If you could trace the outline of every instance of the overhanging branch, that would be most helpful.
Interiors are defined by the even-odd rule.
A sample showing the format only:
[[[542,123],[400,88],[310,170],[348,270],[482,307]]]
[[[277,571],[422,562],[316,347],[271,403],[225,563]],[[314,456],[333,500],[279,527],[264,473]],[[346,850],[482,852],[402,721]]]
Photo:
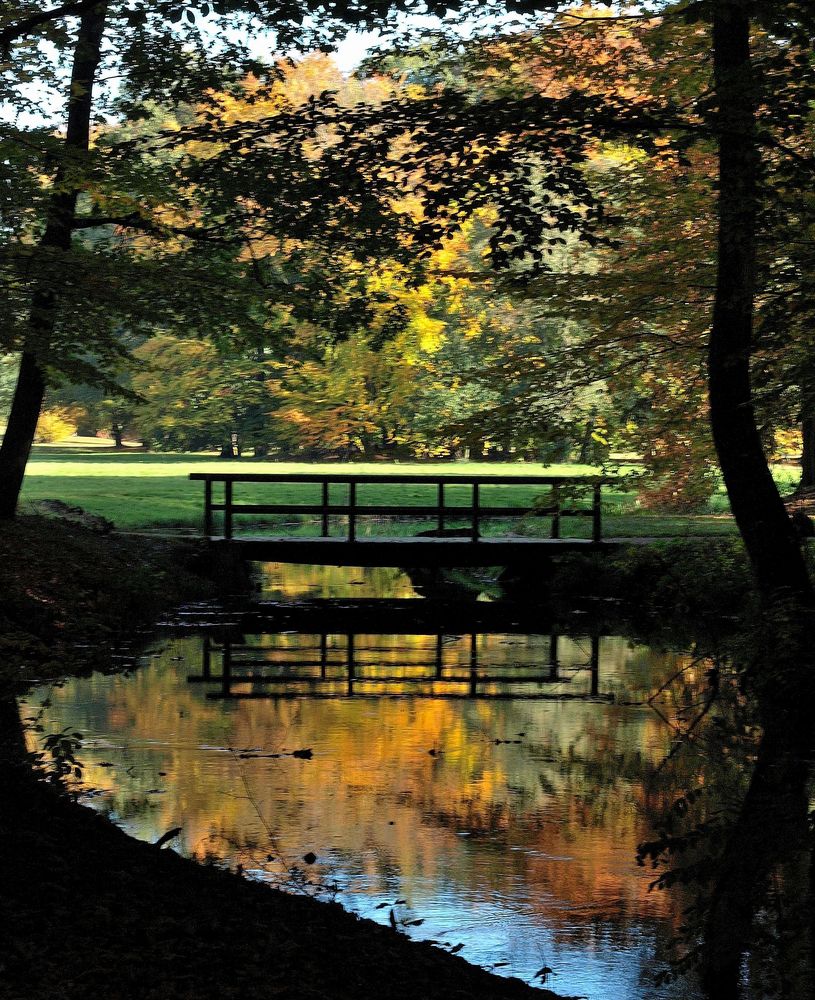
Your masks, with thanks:
[[[80,15],[94,6],[97,0],[74,0],[60,6],[39,12],[21,20],[10,24],[0,30],[0,51],[5,51],[12,42],[33,32],[41,26],[68,16]]]

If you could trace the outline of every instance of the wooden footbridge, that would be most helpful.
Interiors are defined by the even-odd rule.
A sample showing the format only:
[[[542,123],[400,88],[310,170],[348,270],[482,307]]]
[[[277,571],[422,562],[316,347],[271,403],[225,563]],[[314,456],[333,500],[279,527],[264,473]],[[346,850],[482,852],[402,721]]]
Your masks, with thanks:
[[[191,473],[190,479],[204,482],[204,535],[210,542],[243,559],[323,565],[422,567],[533,565],[543,556],[566,551],[607,551],[621,545],[642,544],[652,540],[602,537],[602,487],[613,480],[606,477],[525,475],[387,474]],[[544,525],[548,536],[515,533],[485,534],[486,522],[522,518]],[[291,525],[291,517],[313,517],[320,534],[293,534],[288,528],[303,531],[301,519]],[[589,521],[588,537],[568,536],[565,528]],[[419,522],[419,534],[396,533],[405,521]],[[375,518],[378,528],[391,527],[393,534],[372,534],[369,529]],[[240,529],[251,517],[251,534]],[[421,531],[422,521],[433,526]],[[259,503],[259,493],[268,498]]]

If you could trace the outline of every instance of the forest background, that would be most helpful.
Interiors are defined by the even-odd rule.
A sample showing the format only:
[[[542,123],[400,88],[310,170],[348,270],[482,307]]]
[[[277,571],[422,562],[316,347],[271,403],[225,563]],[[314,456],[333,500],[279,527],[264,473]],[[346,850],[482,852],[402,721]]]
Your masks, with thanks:
[[[812,12],[798,2],[753,3],[746,0],[567,6],[557,2],[481,4],[339,4],[328,13],[300,3],[104,3],[81,0],[49,10],[27,2],[9,5],[0,27],[6,56],[3,99],[12,113],[3,131],[2,383],[10,414],[0,454],[0,509],[13,515],[32,439],[108,429],[118,446],[128,432],[154,448],[282,458],[517,458],[601,463],[614,453],[641,458],[640,503],[665,509],[696,509],[717,489],[719,462],[753,562],[782,556],[805,586],[794,540],[764,459],[803,449],[803,488],[815,474],[809,323],[811,308]],[[274,51],[327,48],[350,31],[377,26],[384,43],[348,75],[323,54],[279,59]],[[416,26],[416,11],[445,16]]]
[[[73,280],[62,292],[58,342],[48,345],[48,391],[36,436],[46,442],[75,433],[137,439],[152,449],[308,460],[489,458],[604,463],[612,453],[641,458],[647,473],[638,486],[643,505],[688,511],[706,502],[717,486],[717,463],[707,422],[705,355],[715,277],[716,142],[704,130],[709,27],[682,2],[652,18],[587,3],[531,27],[463,36],[443,27],[373,53],[349,75],[324,53],[257,63],[193,94],[140,93],[131,80],[113,90],[94,123],[70,251]],[[761,346],[754,360],[755,393],[766,450],[777,459],[813,448],[811,365],[805,336],[813,207],[773,182],[784,165],[768,156],[765,216],[783,230],[766,249],[758,307]],[[0,413],[11,407],[31,285],[43,279],[31,249],[41,234],[58,132],[28,126],[36,100],[29,88],[4,132],[3,277],[7,291],[0,379]],[[545,122],[547,149],[527,143],[517,109],[582,97],[581,149],[552,150],[552,122]],[[178,6],[179,21],[205,41],[210,7]],[[586,122],[586,107],[597,98],[620,113],[618,122]],[[465,140],[451,145],[450,114],[470,110]],[[479,113],[502,108],[503,132],[489,137]],[[380,164],[365,163],[380,146],[384,123],[396,140]],[[182,36],[174,53],[189,65],[204,61]],[[656,101],[675,118],[645,129]],[[768,63],[779,56],[766,31],[756,41]],[[432,131],[420,118],[433,103],[438,123]],[[815,462],[805,460],[803,485],[812,485]],[[526,171],[512,176],[513,157],[523,158]],[[811,143],[812,114],[799,139]]]

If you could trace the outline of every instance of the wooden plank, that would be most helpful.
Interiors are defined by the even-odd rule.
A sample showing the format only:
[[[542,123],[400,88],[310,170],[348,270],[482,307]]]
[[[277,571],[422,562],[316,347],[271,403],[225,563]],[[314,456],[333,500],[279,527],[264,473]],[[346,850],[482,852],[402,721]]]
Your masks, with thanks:
[[[429,486],[440,483],[447,485],[469,485],[476,483],[483,486],[496,485],[549,485],[570,483],[576,485],[592,486],[596,483],[607,483],[620,482],[620,477],[604,476],[556,476],[519,474],[513,475],[423,474],[390,475],[386,474],[343,474],[337,473],[323,474],[301,473],[236,473],[222,472],[216,473],[194,472],[189,474],[189,480],[202,480],[265,483],[323,483],[355,483],[359,485],[370,483],[398,485],[403,484],[425,484]]]
[[[435,516],[441,513],[444,517],[470,519],[474,511],[472,505],[446,506],[442,509],[434,505],[362,505],[356,504],[353,509],[356,515]],[[251,504],[238,504],[232,503],[231,508],[234,514],[262,514],[285,513],[322,514],[324,510],[322,504],[289,504],[285,503]],[[547,516],[553,512],[553,508],[543,508],[511,506],[479,506],[480,516],[522,516],[526,515]],[[334,515],[348,515],[351,511],[350,504],[338,504],[327,507],[327,513]],[[592,516],[592,511],[587,509],[577,512],[569,512],[571,516]],[[225,504],[212,504],[212,510],[225,510]]]

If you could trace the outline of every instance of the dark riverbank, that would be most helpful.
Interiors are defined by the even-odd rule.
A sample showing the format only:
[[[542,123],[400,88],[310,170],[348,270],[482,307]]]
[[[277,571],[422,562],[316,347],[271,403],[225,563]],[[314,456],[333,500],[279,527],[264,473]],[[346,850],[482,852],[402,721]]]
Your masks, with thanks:
[[[199,561],[196,548],[100,534],[75,525],[42,518],[23,518],[0,528],[2,659],[0,678],[0,761],[7,779],[0,825],[0,921],[4,949],[0,961],[0,997],[18,1000],[65,1000],[96,995],[121,999],[228,998],[425,998],[554,996],[516,981],[497,978],[439,949],[414,943],[387,928],[353,917],[337,906],[276,892],[232,874],[186,861],[167,850],[133,840],[90,810],[76,805],[31,778],[11,697],[31,681],[120,666],[137,631],[174,604],[210,595],[214,584],[195,571]]]

